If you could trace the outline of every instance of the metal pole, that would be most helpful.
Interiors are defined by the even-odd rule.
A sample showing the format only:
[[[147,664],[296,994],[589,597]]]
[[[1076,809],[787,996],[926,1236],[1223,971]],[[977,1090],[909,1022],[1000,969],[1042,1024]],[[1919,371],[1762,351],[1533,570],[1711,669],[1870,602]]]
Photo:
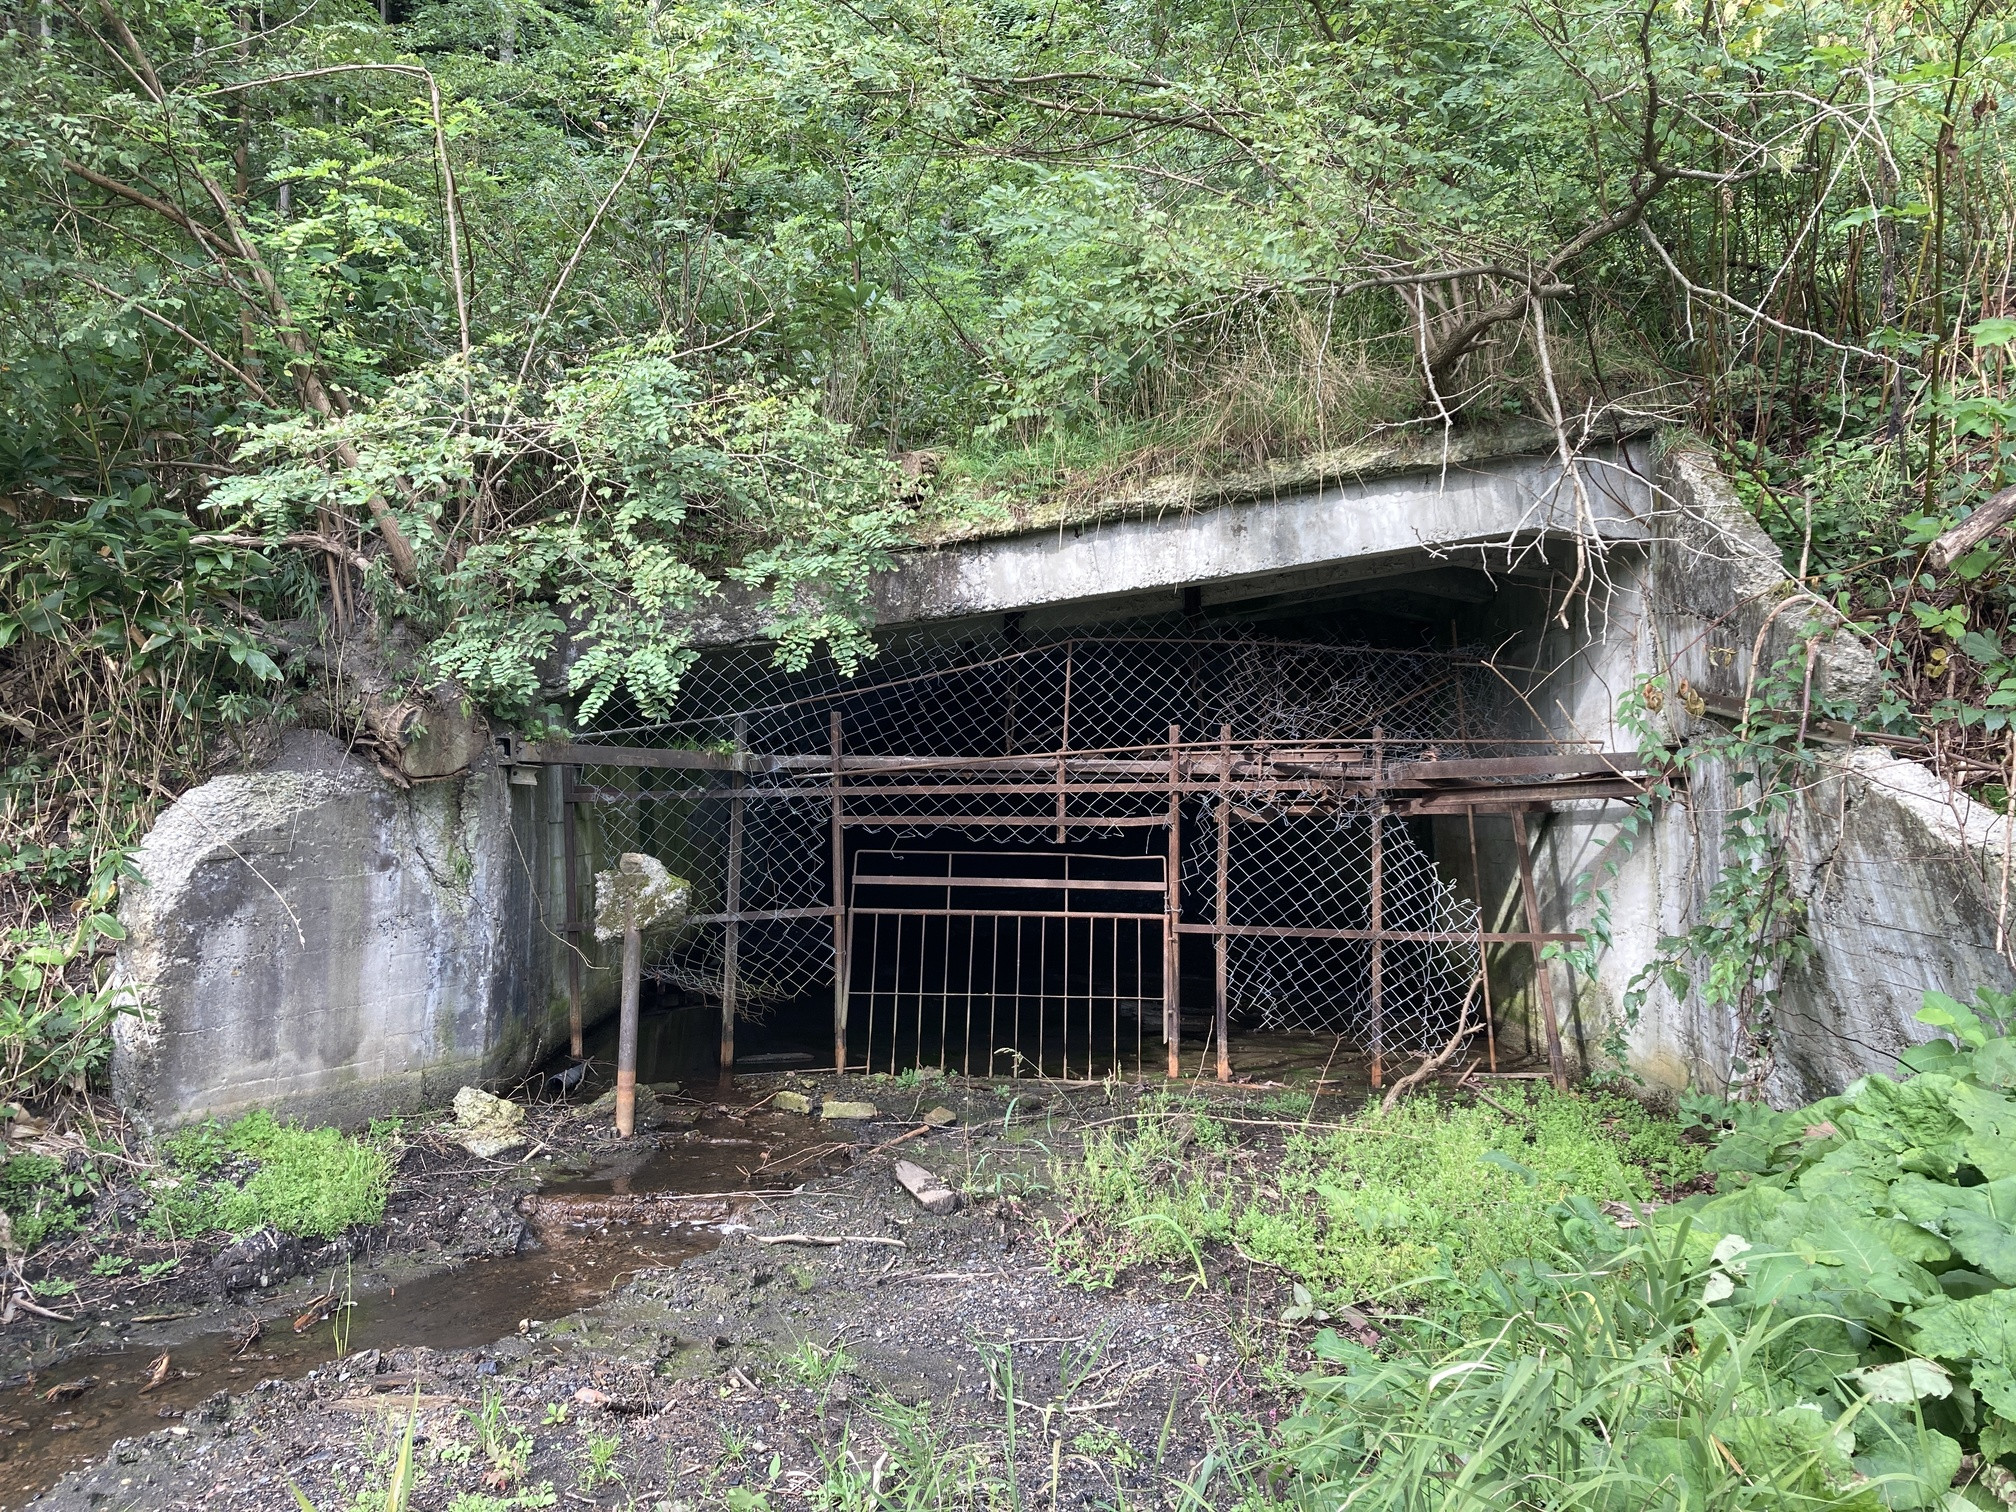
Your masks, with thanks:
[[[1229,1081],[1231,1072],[1227,1040],[1228,1012],[1227,964],[1228,938],[1224,931],[1229,921],[1228,891],[1231,755],[1229,723],[1220,728],[1220,760],[1217,832],[1215,920],[1219,931],[1215,937],[1215,963],[1214,1030],[1217,1042],[1217,1077],[1222,1082]]]
[[[1181,727],[1172,723],[1169,727],[1169,780],[1167,830],[1167,855],[1165,885],[1165,926],[1163,979],[1163,1030],[1167,1054],[1167,1075],[1171,1080],[1180,1076],[1180,937],[1178,931],[1181,901],[1180,772]]]
[[[1383,763],[1383,728],[1375,725],[1373,735],[1372,811],[1370,821],[1369,925],[1371,934],[1369,975],[1372,1055],[1369,1076],[1370,1086],[1375,1090],[1381,1087],[1383,1079]]]
[[[615,1111],[615,1126],[618,1137],[630,1138],[634,1131],[639,998],[641,975],[641,936],[636,924],[632,923],[624,929]]]
[[[1567,1079],[1550,974],[1542,957],[1542,944],[1536,940],[1531,945],[1535,982],[1542,1010],[1552,1080],[1558,1090],[1566,1091]],[[1520,875],[1528,932],[1537,935],[1542,932],[1532,869],[1524,811],[1513,809],[1511,816],[1515,842],[1519,854]]]
[[[833,1008],[835,1071],[843,1074],[846,1069],[848,1000],[848,921],[846,905],[842,781],[842,714],[836,709],[830,716],[831,761],[831,858],[834,946],[834,999]]]
[[[1483,902],[1484,892],[1475,829],[1476,810],[1473,806],[1466,809],[1473,886],[1478,902],[1478,946],[1487,1039],[1488,1067],[1493,1073],[1497,1071],[1494,1018],[1487,948],[1483,939]]]
[[[723,1081],[732,1079],[735,1053],[735,1021],[739,1006],[739,947],[741,900],[741,881],[745,800],[740,795],[746,779],[742,768],[746,747],[746,719],[738,717],[735,722],[734,745],[737,767],[730,775],[729,830],[726,864],[725,909],[731,918],[725,923],[720,1038],[720,1073]]]
[[[559,768],[562,819],[564,936],[567,944],[567,982],[569,1017],[570,1051],[577,1063],[584,1058],[582,941],[584,932],[581,921],[577,821],[576,766],[564,765]]]
[[[1055,841],[1061,845],[1066,839],[1065,815],[1066,811],[1066,756],[1070,741],[1070,721],[1074,642],[1067,641],[1059,751],[1056,766],[1057,790],[1055,805],[1056,830]]]

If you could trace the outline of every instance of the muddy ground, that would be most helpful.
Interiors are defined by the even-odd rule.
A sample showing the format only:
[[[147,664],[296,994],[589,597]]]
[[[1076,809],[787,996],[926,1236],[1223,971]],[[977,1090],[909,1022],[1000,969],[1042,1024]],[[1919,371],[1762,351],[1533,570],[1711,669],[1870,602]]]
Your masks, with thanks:
[[[1049,1166],[1091,1125],[1124,1116],[1139,1093],[1127,1086],[745,1076],[730,1095],[663,1100],[643,1138],[621,1145],[603,1117],[534,1109],[532,1151],[519,1161],[476,1162],[437,1137],[416,1133],[384,1228],[353,1243],[354,1257],[228,1292],[235,1263],[212,1256],[180,1306],[111,1293],[70,1323],[0,1333],[11,1362],[0,1394],[0,1504],[56,1508],[298,1509],[294,1488],[329,1512],[386,1483],[410,1425],[421,1485],[411,1505],[473,1512],[544,1504],[615,1507],[855,1505],[901,1484],[916,1505],[1046,1498],[1053,1506],[1170,1505],[1227,1428],[1283,1410],[1283,1363],[1302,1360],[1307,1341],[1278,1322],[1286,1288],[1267,1271],[1128,1275],[1111,1291],[1066,1287],[1046,1264],[1048,1233],[1065,1219],[1047,1200]],[[899,1157],[919,1163],[965,1193],[956,1212],[927,1213],[894,1179]],[[777,1094],[876,1100],[877,1117],[840,1123],[779,1110]],[[941,1105],[957,1122],[928,1130],[922,1115]],[[1266,1091],[1234,1087],[1212,1094],[1257,1103]]]

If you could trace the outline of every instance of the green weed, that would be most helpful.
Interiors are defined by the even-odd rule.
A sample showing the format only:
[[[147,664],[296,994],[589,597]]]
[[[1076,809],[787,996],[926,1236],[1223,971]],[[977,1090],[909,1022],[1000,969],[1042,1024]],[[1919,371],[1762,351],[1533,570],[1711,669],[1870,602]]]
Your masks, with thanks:
[[[1394,1319],[1399,1339],[1381,1357],[1326,1330],[1316,1342],[1322,1369],[1306,1383],[1305,1403],[1268,1451],[1269,1475],[1292,1505],[1334,1506],[1325,1488],[1349,1485],[1352,1506],[1370,1512],[1503,1508],[1733,1512],[1740,1508],[1854,1509],[1858,1512],[1937,1505],[1960,1460],[1943,1456],[1907,1410],[1880,1422],[1866,1394],[1818,1388],[1785,1365],[1805,1345],[1804,1319],[1765,1308],[1743,1317],[1704,1305],[1702,1270],[1688,1259],[1685,1231],[1546,1264],[1529,1261],[1461,1287],[1477,1328],[1454,1341],[1432,1324]]]
[[[619,1435],[590,1433],[584,1441],[588,1459],[581,1469],[579,1480],[580,1490],[591,1491],[621,1478],[614,1468],[614,1460],[621,1447],[621,1439]]]
[[[380,1221],[389,1192],[392,1167],[385,1140],[357,1139],[328,1128],[307,1129],[281,1123],[260,1109],[225,1127],[213,1121],[181,1132],[162,1142],[168,1170],[149,1185],[153,1203],[141,1226],[165,1237],[183,1237],[215,1230],[246,1232],[267,1225],[288,1234],[330,1238],[350,1227]]]
[[[1150,1099],[1132,1126],[1095,1132],[1079,1159],[1053,1168],[1057,1186],[1080,1223],[1056,1245],[1055,1260],[1065,1277],[1088,1287],[1109,1284],[1128,1264],[1151,1261],[1197,1264],[1196,1244],[1225,1244],[1288,1273],[1318,1297],[1363,1298],[1435,1275],[1467,1278],[1543,1249],[1557,1237],[1552,1208],[1571,1192],[1617,1202],[1648,1199],[1656,1188],[1698,1173],[1699,1153],[1673,1125],[1622,1097],[1561,1095],[1545,1088],[1502,1095],[1508,1112],[1415,1099],[1386,1114],[1371,1110],[1339,1127],[1283,1130],[1258,1146],[1234,1140],[1231,1128],[1182,1100]]]
[[[96,1185],[88,1172],[70,1172],[60,1160],[44,1155],[24,1152],[0,1163],[0,1208],[10,1220],[14,1248],[26,1251],[49,1239],[78,1231],[88,1214]]]
[[[822,1390],[840,1376],[853,1370],[856,1363],[840,1342],[828,1347],[822,1347],[811,1340],[800,1340],[785,1358],[785,1363],[801,1383],[809,1387]]]

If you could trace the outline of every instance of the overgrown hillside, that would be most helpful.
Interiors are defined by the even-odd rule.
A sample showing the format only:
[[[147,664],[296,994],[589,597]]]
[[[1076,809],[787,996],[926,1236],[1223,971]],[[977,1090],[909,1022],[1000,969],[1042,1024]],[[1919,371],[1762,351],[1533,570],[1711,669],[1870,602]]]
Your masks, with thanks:
[[[1878,720],[1937,723],[1946,755],[1977,781],[1999,771],[2016,684],[2000,538],[1934,565],[1923,547],[2009,478],[2010,21],[1978,0],[1899,5],[1175,0],[1145,4],[530,3],[526,0],[311,0],[303,6],[36,0],[11,7],[0,65],[0,218],[0,853],[8,959],[0,1016],[10,1087],[89,1074],[104,1006],[93,971],[127,849],[158,806],[277,721],[322,723],[367,746],[390,738],[347,670],[367,658],[402,692],[453,681],[491,714],[528,725],[585,722],[611,697],[663,709],[687,664],[679,616],[731,581],[769,596],[780,657],[863,657],[866,576],[925,522],[1185,463],[1224,467],[1406,428],[1537,418],[1570,450],[1624,422],[1693,424],[1724,446],[1792,567],[1888,644],[1895,691]]]

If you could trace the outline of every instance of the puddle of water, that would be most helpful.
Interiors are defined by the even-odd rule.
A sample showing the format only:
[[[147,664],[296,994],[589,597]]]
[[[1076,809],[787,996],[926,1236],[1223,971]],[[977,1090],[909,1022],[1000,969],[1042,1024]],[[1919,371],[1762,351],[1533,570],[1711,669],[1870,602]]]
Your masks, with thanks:
[[[710,1109],[690,1128],[665,1131],[603,1161],[576,1179],[546,1184],[540,1195],[565,1197],[535,1222],[543,1248],[464,1265],[399,1284],[359,1289],[346,1316],[344,1352],[405,1347],[471,1348],[517,1332],[521,1319],[550,1321],[594,1305],[637,1270],[673,1265],[715,1246],[714,1231],[683,1219],[716,1216],[673,1201],[654,1214],[651,1204],[625,1199],[788,1188],[812,1175],[834,1140],[802,1116]],[[293,1378],[339,1358],[334,1325],[326,1321],[295,1335],[292,1316],[246,1311],[215,1319],[242,1331],[205,1333],[170,1349],[170,1374],[160,1387],[141,1395],[160,1348],[123,1347],[83,1354],[40,1374],[33,1386],[0,1390],[0,1505],[18,1507],[69,1470],[101,1459],[118,1439],[155,1432],[219,1390],[242,1391],[268,1377]],[[253,1316],[262,1320],[262,1336],[239,1356],[234,1349]],[[73,1396],[50,1400],[51,1389],[88,1379],[93,1383]]]
[[[838,1133],[802,1115],[757,1110],[741,1113],[718,1109],[705,1110],[690,1128],[665,1130],[633,1152],[608,1160],[578,1177],[546,1183],[541,1194],[576,1196],[621,1196],[787,1189],[845,1162],[844,1147],[851,1142],[848,1129]]]

